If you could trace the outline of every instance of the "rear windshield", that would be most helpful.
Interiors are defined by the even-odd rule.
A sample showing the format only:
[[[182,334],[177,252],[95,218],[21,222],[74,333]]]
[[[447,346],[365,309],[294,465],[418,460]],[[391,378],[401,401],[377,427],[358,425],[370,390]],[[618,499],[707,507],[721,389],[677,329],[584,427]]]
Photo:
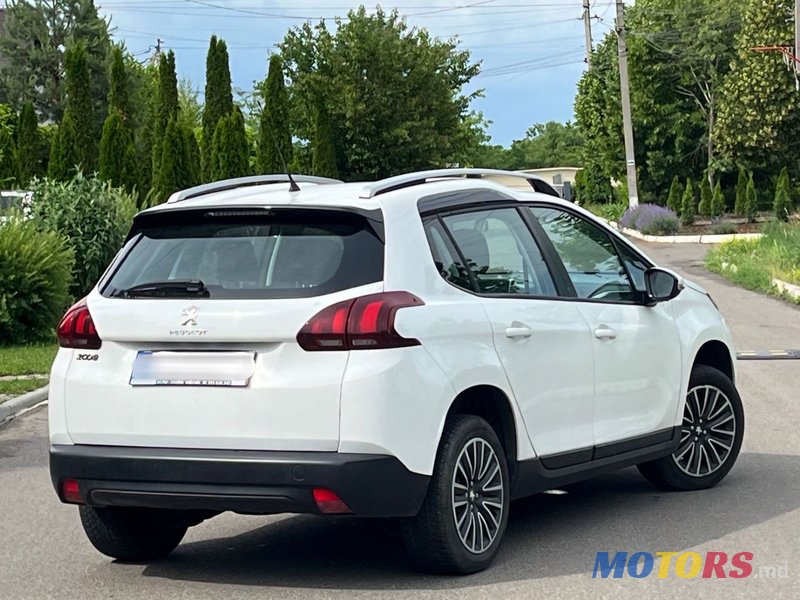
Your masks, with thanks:
[[[355,214],[326,211],[293,210],[267,214],[238,214],[234,211],[212,211],[181,216],[172,215],[167,222],[165,215],[142,220],[128,244],[129,250],[102,290],[104,296],[115,296],[134,286],[173,281],[202,281],[210,298],[296,298],[323,295],[383,280],[383,243],[366,218]]]

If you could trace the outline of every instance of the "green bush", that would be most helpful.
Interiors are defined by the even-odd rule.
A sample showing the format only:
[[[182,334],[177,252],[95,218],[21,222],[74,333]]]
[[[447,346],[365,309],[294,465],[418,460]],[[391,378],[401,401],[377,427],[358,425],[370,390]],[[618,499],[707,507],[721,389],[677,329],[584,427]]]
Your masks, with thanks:
[[[705,173],[699,185],[700,193],[700,200],[697,211],[701,216],[710,217],[713,213],[712,205],[713,197],[713,193],[707,177]]]
[[[676,174],[672,181],[669,192],[667,203],[667,208],[679,215],[681,211],[681,198],[683,193],[683,189],[678,176]]]
[[[731,223],[717,223],[711,226],[712,233],[716,235],[722,235],[733,234],[737,233],[737,229],[735,225]]]
[[[743,208],[743,215],[747,218],[748,222],[755,222],[758,211],[758,194],[755,185],[753,176],[751,172],[748,180]]]
[[[31,189],[33,193],[32,212],[33,219],[42,229],[54,231],[66,237],[76,256],[71,293],[78,298],[90,291],[123,243],[136,210],[136,203],[134,198],[121,189],[112,187],[107,183],[95,178],[88,178],[78,174],[75,178],[66,182],[60,182],[49,179],[36,179],[31,182]]]
[[[680,215],[682,224],[687,226],[693,224],[696,216],[696,202],[694,190],[691,179],[687,179],[687,180],[682,199]]]
[[[678,231],[680,226],[678,217],[662,216],[660,217],[656,217],[647,225],[642,228],[641,232],[647,235],[664,236],[675,235]]]
[[[791,187],[788,173],[788,169],[784,167],[780,174],[776,188],[773,207],[776,218],[783,221],[787,221],[792,211],[792,204]]]
[[[38,230],[34,221],[13,218],[7,222],[0,224],[0,344],[5,345],[24,343],[52,338],[55,327],[71,299],[69,291],[74,260],[73,252],[63,237],[54,232]]]

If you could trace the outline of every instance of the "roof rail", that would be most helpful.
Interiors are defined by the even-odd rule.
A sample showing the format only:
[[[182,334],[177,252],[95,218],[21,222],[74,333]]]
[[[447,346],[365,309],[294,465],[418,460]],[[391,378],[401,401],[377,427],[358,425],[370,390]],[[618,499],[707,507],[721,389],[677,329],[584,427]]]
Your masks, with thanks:
[[[235,189],[242,187],[278,183],[291,183],[289,174],[271,174],[269,175],[260,175],[229,179],[223,180],[189,188],[172,194],[166,203],[176,203],[213,193]],[[302,183],[329,184],[342,183],[342,181],[328,178],[304,175],[293,175],[291,177],[295,182]]]
[[[479,179],[489,176],[502,176],[519,178],[527,181],[535,191],[559,197],[558,193],[548,184],[536,175],[515,171],[508,171],[496,169],[468,168],[452,168],[423,171],[391,177],[365,186],[359,196],[365,199],[372,198],[378,195],[404,188],[426,183],[431,179],[435,180],[445,178],[475,178]]]

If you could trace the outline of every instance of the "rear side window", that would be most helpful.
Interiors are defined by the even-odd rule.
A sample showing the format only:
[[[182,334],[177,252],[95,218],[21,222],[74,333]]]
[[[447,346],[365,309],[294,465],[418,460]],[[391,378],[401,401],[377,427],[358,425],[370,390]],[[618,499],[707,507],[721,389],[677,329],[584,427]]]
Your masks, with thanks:
[[[211,298],[301,298],[327,294],[383,280],[384,246],[366,218],[353,214],[326,211],[292,210],[259,215],[239,214],[235,211],[194,213],[183,216],[173,215],[168,222],[162,214],[150,222],[144,220],[130,243],[130,249],[104,288],[103,295],[114,296],[126,289],[151,283],[188,280],[202,280]]]

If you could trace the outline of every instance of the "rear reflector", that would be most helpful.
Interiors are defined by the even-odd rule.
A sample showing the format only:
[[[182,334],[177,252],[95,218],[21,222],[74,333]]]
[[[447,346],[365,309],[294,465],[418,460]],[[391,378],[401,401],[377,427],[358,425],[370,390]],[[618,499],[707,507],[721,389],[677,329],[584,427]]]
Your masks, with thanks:
[[[62,481],[61,485],[62,497],[65,502],[77,504],[83,504],[83,500],[78,481],[73,479],[67,479]]]
[[[422,300],[407,292],[397,291],[369,295],[331,305],[318,313],[307,322],[297,335],[297,341],[302,348],[308,351],[376,349],[415,346],[421,343],[416,339],[403,337],[395,330],[394,323],[396,312],[402,308],[425,305]]]
[[[341,514],[352,513],[349,507],[332,491],[326,488],[313,488],[313,497],[317,506],[321,513],[326,514]]]
[[[62,319],[56,331],[60,347],[96,350],[100,348],[102,343],[94,324],[85,299],[82,299],[68,310]]]

